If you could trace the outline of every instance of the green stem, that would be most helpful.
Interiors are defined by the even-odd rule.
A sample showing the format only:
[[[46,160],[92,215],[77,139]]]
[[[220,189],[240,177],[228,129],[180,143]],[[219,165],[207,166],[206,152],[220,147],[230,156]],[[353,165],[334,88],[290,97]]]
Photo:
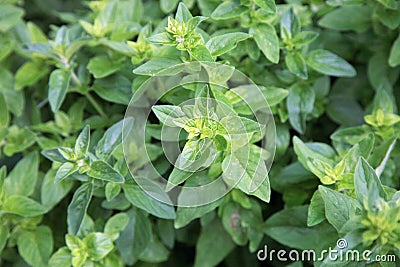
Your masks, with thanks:
[[[104,112],[102,108],[96,100],[91,96],[89,92],[85,94],[85,95],[89,101],[96,110],[102,117],[107,118],[107,116],[105,112]]]
[[[81,82],[73,70],[71,70],[71,76],[74,82],[80,87],[82,86],[82,83]]]

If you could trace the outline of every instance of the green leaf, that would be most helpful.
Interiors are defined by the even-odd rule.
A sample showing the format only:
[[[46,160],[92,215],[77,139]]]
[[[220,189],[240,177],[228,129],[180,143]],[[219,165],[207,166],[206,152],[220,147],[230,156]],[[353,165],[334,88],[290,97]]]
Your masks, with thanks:
[[[90,143],[90,126],[88,125],[86,125],[81,132],[77,138],[75,144],[74,151],[76,155],[80,158],[84,157],[88,151],[88,150]]]
[[[54,113],[58,111],[62,104],[64,100],[69,86],[71,74],[70,72],[64,71],[60,69],[56,69],[51,73],[49,81],[48,97],[51,108]]]
[[[38,176],[39,158],[37,152],[32,152],[27,154],[23,159],[19,161],[9,174],[7,179],[5,179],[4,184],[4,188],[7,196],[14,195],[28,196],[32,195],[35,189],[36,181]]]
[[[66,160],[60,152],[58,148],[53,148],[51,149],[46,149],[41,151],[41,154],[48,159],[52,161],[64,163],[68,161]]]
[[[140,256],[139,259],[142,261],[152,263],[159,263],[167,261],[169,256],[169,252],[167,248],[160,242],[158,238],[152,238],[148,244],[146,248]]]
[[[52,232],[50,228],[46,226],[38,226],[35,230],[29,231],[23,231],[19,237],[17,242],[18,248],[19,253],[28,264],[35,267],[40,267],[47,266],[47,264],[53,249],[53,243]]]
[[[384,6],[389,9],[395,10],[398,9],[398,5],[399,6],[397,1],[393,0],[378,0],[378,2],[382,4]]]
[[[205,215],[214,210],[222,204],[223,198],[218,199],[212,202],[201,206],[191,207],[186,207],[178,206],[176,215],[176,219],[174,222],[174,227],[177,229],[181,228],[187,225],[193,220],[201,217]]]
[[[216,8],[211,15],[211,18],[217,20],[223,20],[230,19],[238,17],[243,13],[247,11],[247,8],[241,5],[235,1],[225,1]]]
[[[154,75],[160,73],[160,72],[165,73],[165,70],[168,70],[168,74],[171,74],[180,72],[182,62],[180,59],[176,58],[154,58],[149,61],[141,65],[133,70],[133,73],[140,75]]]
[[[324,154],[321,148],[319,149],[316,147],[312,148],[311,144],[306,144],[301,141],[296,135],[293,139],[293,144],[294,150],[299,160],[305,168],[309,170],[318,176],[320,172],[322,172],[319,168],[319,166],[315,164],[315,160],[317,160],[321,162],[323,162],[333,167],[334,163],[334,162],[331,158]]]
[[[213,61],[213,58],[210,52],[206,46],[202,45],[198,45],[193,48],[189,50],[188,51],[191,56],[198,61]]]
[[[68,229],[68,233],[76,235],[81,227],[81,226],[91,199],[93,192],[93,187],[91,183],[84,183],[76,190],[70,203],[68,207],[67,218]]]
[[[122,142],[122,133],[124,129],[128,132],[132,127],[134,122],[132,118],[127,118],[122,120],[115,124],[111,127],[107,129],[103,136],[97,144],[96,147],[96,156],[102,159],[108,159],[108,158]]]
[[[129,222],[129,216],[125,213],[119,213],[108,219],[108,220],[105,226],[104,231],[105,234],[113,235],[118,234],[125,229]]]
[[[258,6],[265,10],[266,11],[270,13],[276,13],[276,5],[274,0],[254,0],[254,3]]]
[[[269,202],[270,196],[270,188],[267,169],[264,161],[261,156],[260,151],[261,149],[250,148],[245,146],[233,152],[223,159],[222,166],[224,181],[231,185],[234,185],[247,194],[255,195],[264,201]]]
[[[341,228],[342,230],[343,225],[348,221],[354,216],[356,215],[356,211],[357,209],[361,210],[362,208],[359,203],[355,199],[343,194],[323,186],[319,186],[319,191],[323,200],[325,204],[325,215],[330,224],[334,226],[339,233]]]
[[[132,85],[130,80],[126,77],[122,75],[115,74],[101,79],[97,79],[94,81],[93,88],[97,95],[98,95],[103,99],[114,103],[128,105],[130,100],[132,96]]]
[[[144,185],[142,189],[139,185],[131,184],[127,184],[123,185],[123,190],[127,199],[135,206],[146,211],[155,216],[166,219],[173,219],[176,217],[174,207],[166,203],[170,203],[168,196],[158,185],[153,182],[149,181]],[[161,197],[164,202],[154,198],[146,192],[154,193],[158,196]]]
[[[19,215],[25,217],[32,217],[40,215],[45,213],[47,211],[46,210],[42,205],[35,201],[31,199],[24,196],[14,195],[12,195],[5,200],[2,207],[2,211],[6,213],[14,214]]]
[[[280,211],[269,217],[265,223],[265,227],[264,229],[266,234],[280,243],[289,247],[303,250],[308,249],[312,249],[318,251],[331,245],[337,240],[337,233],[335,229],[328,224],[322,223],[312,227],[307,227],[307,214],[308,206],[299,206],[292,208],[287,208]],[[307,235],[307,239],[303,237]]]
[[[110,182],[119,183],[123,183],[125,180],[123,176],[117,171],[112,168],[107,162],[99,160],[92,163],[88,172],[87,173],[89,176],[102,180]]]
[[[295,84],[290,88],[288,96],[286,100],[286,104],[288,111],[289,119],[290,123],[295,130],[302,134],[306,131],[306,121],[307,117],[312,111],[314,106],[315,96],[315,91],[311,87],[307,86],[302,86],[299,84]]]
[[[215,36],[215,37],[210,38],[210,39],[206,44],[206,46],[213,56],[219,56],[228,52],[236,48],[238,43],[247,39],[251,36],[250,35],[242,32],[235,32],[233,33],[229,33]]]
[[[65,179],[76,172],[80,168],[75,163],[67,162],[65,162],[59,167],[56,174],[54,178],[54,182],[55,184]]]
[[[119,70],[123,65],[121,61],[122,60],[113,60],[106,56],[100,55],[102,56],[98,56],[91,58],[87,67],[87,68],[92,75],[97,79],[98,78],[103,78],[112,74]]]
[[[10,232],[9,228],[5,225],[0,225],[0,253],[2,252],[6,244],[9,237]]]
[[[24,13],[23,9],[7,4],[3,4],[1,5],[0,14],[0,32],[4,32],[7,31],[16,25],[21,19],[24,14]]]
[[[281,35],[283,39],[290,39],[298,34],[300,30],[300,23],[299,19],[295,13],[293,8],[289,8],[282,16],[280,23],[281,29]],[[290,36],[284,36],[285,34],[286,33]]]
[[[67,180],[58,183],[54,183],[55,179],[55,171],[51,168],[44,177],[41,187],[41,201],[42,205],[49,209],[52,208],[60,202],[68,193],[72,189],[73,181]]]
[[[301,47],[308,44],[312,42],[317,38],[318,38],[319,34],[318,32],[308,31],[303,31],[294,36],[294,37],[292,41],[295,46],[297,47]]]
[[[256,42],[258,47],[263,53],[267,59],[274,63],[279,63],[279,41],[274,27],[268,24],[260,24],[250,28],[249,34],[251,34]]]
[[[330,29],[342,31],[351,30],[358,32],[363,32],[367,30],[370,26],[371,21],[371,8],[368,6],[355,6],[343,6],[336,9],[330,12],[323,17],[318,23],[321,26]]]
[[[118,196],[121,190],[121,188],[119,184],[113,183],[109,182],[111,183],[107,183],[105,190],[105,193],[107,201],[111,201],[113,199]]]
[[[27,86],[36,84],[43,76],[47,74],[48,69],[47,68],[43,68],[43,66],[31,61],[30,61],[28,62],[27,62],[18,69],[15,75],[15,90],[19,90]]]
[[[389,57],[388,62],[391,67],[395,67],[400,64],[400,34],[394,42],[391,48]]]
[[[165,191],[167,192],[171,190],[171,189],[187,180],[193,173],[194,172],[188,172],[175,167],[172,171],[168,178],[168,183],[167,183]]]
[[[377,198],[382,198],[386,201],[387,196],[380,181],[375,172],[375,171],[364,158],[360,158],[357,164],[354,175],[354,182],[355,192],[358,199],[363,205],[368,205],[369,208],[372,209],[375,207]]]
[[[129,223],[121,233],[119,238],[115,241],[121,256],[128,265],[133,265],[138,259],[139,255],[141,255],[146,248],[149,243],[152,236],[151,223],[145,212],[135,208],[131,208],[127,213],[130,219]]]
[[[307,222],[307,226],[313,226],[318,224],[325,220],[325,204],[323,199],[319,190],[317,190],[311,199],[310,204],[308,211]]]
[[[174,122],[175,119],[179,119],[184,118],[186,117],[185,113],[182,111],[181,107],[170,105],[159,105],[157,106],[153,106],[152,109],[155,114],[162,124],[172,127],[177,127],[177,126]]]
[[[160,0],[160,5],[161,9],[164,13],[168,13],[172,12],[176,8],[179,1],[180,0]]]
[[[10,118],[7,107],[7,103],[5,98],[3,94],[1,92],[0,94],[0,128],[5,128],[8,126]]]
[[[335,54],[325,50],[314,50],[308,54],[306,61],[309,66],[315,70],[323,74],[340,77],[352,77],[356,75],[356,70],[346,61],[340,57]]]
[[[235,246],[231,239],[229,235],[224,229],[219,219],[214,219],[214,220],[202,228],[199,238],[196,245],[196,254],[194,266],[197,267],[215,266],[219,263],[232,251]]]
[[[307,66],[305,61],[302,55],[298,52],[293,52],[295,53],[290,53],[286,55],[285,60],[287,66],[290,71],[297,76],[305,80],[308,78]]]
[[[95,261],[99,261],[105,257],[106,255],[112,251],[114,247],[113,243],[111,239],[107,234],[99,233],[91,233],[82,241],[84,242],[86,249],[87,254],[88,253],[89,257]]]
[[[66,247],[62,247],[54,253],[51,257],[49,261],[49,266],[66,267],[70,267],[71,265],[72,259],[71,254],[68,248]]]
[[[192,16],[186,5],[184,3],[180,2],[178,6],[177,13],[176,11],[175,19],[179,21],[188,22],[192,17]]]
[[[22,113],[24,108],[25,103],[24,96],[21,91],[16,91],[14,88],[14,83],[13,76],[11,72],[4,68],[0,68],[0,80],[2,81],[0,85],[0,93],[2,93],[6,101],[8,110],[17,116],[21,116]],[[0,18],[1,20],[1,15]]]

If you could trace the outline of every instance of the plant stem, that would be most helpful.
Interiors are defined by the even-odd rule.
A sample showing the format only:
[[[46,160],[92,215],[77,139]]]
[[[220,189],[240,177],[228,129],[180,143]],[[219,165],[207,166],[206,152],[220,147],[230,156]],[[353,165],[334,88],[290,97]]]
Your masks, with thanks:
[[[380,177],[383,172],[387,162],[394,147],[396,142],[396,138],[391,144],[388,149],[386,153],[384,158],[381,163],[376,169],[376,174],[378,178]]]
[[[89,101],[96,110],[102,117],[107,118],[107,116],[105,112],[104,112],[102,108],[95,99],[91,96],[89,92],[85,94],[85,95]]]

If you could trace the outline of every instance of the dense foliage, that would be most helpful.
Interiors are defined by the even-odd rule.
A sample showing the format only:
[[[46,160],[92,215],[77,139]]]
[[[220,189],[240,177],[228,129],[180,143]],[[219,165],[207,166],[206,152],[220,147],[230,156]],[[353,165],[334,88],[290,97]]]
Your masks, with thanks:
[[[400,6],[397,0],[312,0],[308,1],[240,0],[160,0],[42,1],[0,0],[0,265],[9,266],[193,266],[310,266],[399,266],[400,248],[400,160],[398,105],[400,101]],[[338,249],[342,254],[349,250],[372,251],[369,260],[330,259],[281,262],[276,256],[267,263],[257,260],[257,252],[266,245],[271,250],[287,249],[310,250]],[[192,195],[182,190],[176,207],[165,201],[178,185],[200,186],[220,179],[230,190],[223,197],[203,205],[180,205]],[[138,100],[133,113],[145,110],[149,116],[145,121],[124,115],[133,96]],[[182,152],[172,164],[165,154],[164,144],[174,140]],[[187,71],[186,83],[168,91],[168,84]],[[248,85],[232,78],[236,69],[255,83]],[[376,255],[395,255],[397,261],[378,261]],[[155,183],[160,176],[169,178],[164,188]],[[126,144],[123,140],[125,130],[134,134]],[[143,188],[151,188],[160,198],[152,198]],[[205,73],[209,80],[199,82]],[[269,106],[262,106],[264,97]]]

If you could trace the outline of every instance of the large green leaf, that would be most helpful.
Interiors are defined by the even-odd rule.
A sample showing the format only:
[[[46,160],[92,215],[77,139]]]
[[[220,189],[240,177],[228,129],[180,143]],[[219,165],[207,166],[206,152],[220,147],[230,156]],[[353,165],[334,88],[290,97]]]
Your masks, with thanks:
[[[38,175],[39,159],[37,152],[32,152],[28,154],[20,161],[17,164],[12,170],[5,181],[4,184],[6,195],[13,195],[30,196],[34,192],[37,179]]]
[[[2,211],[5,213],[15,214],[18,215],[25,217],[32,217],[40,215],[45,213],[46,211],[45,207],[44,207],[39,203],[31,199],[24,196],[16,195],[12,195],[5,200],[2,206]]]
[[[93,192],[93,187],[91,183],[84,183],[76,190],[70,203],[68,207],[67,217],[68,231],[71,234],[77,234],[81,226],[91,199]]]
[[[224,229],[219,219],[215,219],[204,227],[203,227],[196,245],[196,254],[194,266],[197,267],[215,266],[223,260],[233,249],[235,245],[232,241],[230,236]]]
[[[0,14],[0,32],[4,32],[7,31],[16,25],[20,20],[24,13],[23,9],[7,4],[3,4],[1,5]]]
[[[71,73],[60,69],[55,69],[51,74],[49,80],[49,82],[48,97],[51,108],[53,112],[57,112],[61,106],[66,96],[70,81]]]
[[[263,53],[267,59],[274,63],[279,63],[279,41],[274,27],[268,24],[260,24],[250,28],[249,32],[253,37],[257,44],[259,48]]]
[[[30,265],[36,267],[40,267],[47,266],[47,264],[53,249],[53,243],[52,232],[50,228],[46,226],[40,226],[35,229],[30,231],[24,231],[19,235],[17,243],[19,252],[25,261]]]
[[[155,216],[166,219],[173,219],[176,217],[174,208],[170,205],[170,201],[168,197],[162,189],[155,183],[151,181],[146,181],[142,189],[139,185],[133,184],[126,184],[123,186],[123,190],[127,199],[135,206],[144,210]],[[145,192],[150,192],[160,197],[163,202],[150,196]]]
[[[315,50],[308,54],[306,60],[308,65],[313,69],[319,72],[327,75],[343,77],[352,77],[356,75],[356,70],[346,61],[340,57],[333,53],[326,50]]]

